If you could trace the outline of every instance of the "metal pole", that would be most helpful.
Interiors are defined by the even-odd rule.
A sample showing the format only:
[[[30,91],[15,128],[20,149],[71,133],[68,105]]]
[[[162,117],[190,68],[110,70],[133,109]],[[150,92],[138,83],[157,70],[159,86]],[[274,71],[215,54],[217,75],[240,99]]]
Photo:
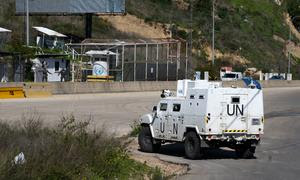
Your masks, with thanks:
[[[167,44],[167,82],[169,79],[169,55],[170,51],[169,53],[170,50],[170,46],[169,48],[170,44]]]
[[[185,71],[185,79],[187,79],[188,74],[187,70],[188,72],[188,42],[186,42],[186,58]]]
[[[188,66],[187,61],[188,63],[188,58],[189,56],[192,60],[192,56],[193,42],[193,0],[190,0],[190,38],[189,42],[190,43],[186,42],[186,60],[185,75],[185,79],[187,79],[188,75]]]
[[[124,44],[122,47],[122,82],[124,82],[124,57],[125,51],[124,53],[125,49]]]
[[[26,0],[26,45],[29,46],[30,45],[29,38],[30,40],[29,35],[29,0]]]
[[[214,13],[215,9],[215,2],[214,0],[211,2],[213,2],[212,17],[213,24],[212,33],[212,65],[216,64],[215,63],[215,51],[214,53],[215,49],[215,16],[214,18],[215,12]]]
[[[157,47],[156,60],[156,81],[158,81],[158,75],[159,75],[158,71],[159,65],[158,61],[159,57],[159,46],[157,43]]]
[[[73,59],[72,64],[72,82],[76,81],[75,80],[75,63],[74,65],[75,57],[75,51],[76,50],[72,49],[72,61]]]
[[[181,44],[179,41],[177,44],[177,55],[176,59],[177,63],[176,74],[176,80],[178,80],[178,75],[179,73],[178,72],[180,68],[180,56]]]
[[[146,45],[146,57],[145,70],[145,79],[147,82],[147,78],[148,72],[147,74],[148,68],[148,42]]]
[[[87,39],[92,38],[92,30],[93,18],[93,14],[89,13],[85,15],[85,35]]]
[[[290,74],[291,64],[291,57],[290,48],[289,46],[288,55],[288,74]],[[290,27],[289,38],[289,43],[291,43],[292,38],[291,35],[292,37],[291,33],[291,29]]]
[[[136,47],[137,48],[135,43],[134,48],[134,81],[136,81],[136,49],[137,51]]]

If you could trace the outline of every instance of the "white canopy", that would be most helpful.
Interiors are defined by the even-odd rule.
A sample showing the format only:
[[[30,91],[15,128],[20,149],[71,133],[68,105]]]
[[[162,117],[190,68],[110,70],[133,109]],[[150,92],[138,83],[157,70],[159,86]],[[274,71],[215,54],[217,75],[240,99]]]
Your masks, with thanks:
[[[0,33],[5,32],[11,32],[13,31],[3,28],[0,27]]]
[[[111,51],[105,50],[102,51],[98,50],[91,50],[87,52],[84,54],[91,55],[117,55],[117,54]]]
[[[43,27],[32,27],[35,29],[40,32],[49,36],[60,37],[67,37],[66,35],[62,34],[50,29]]]

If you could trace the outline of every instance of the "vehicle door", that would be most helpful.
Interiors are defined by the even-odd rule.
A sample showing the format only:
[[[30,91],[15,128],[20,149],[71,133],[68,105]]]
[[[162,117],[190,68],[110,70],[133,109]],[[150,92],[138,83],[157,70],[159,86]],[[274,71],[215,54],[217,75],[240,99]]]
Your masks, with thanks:
[[[168,139],[177,141],[181,141],[183,137],[183,131],[184,115],[182,109],[183,108],[182,103],[181,101],[174,101],[169,105],[171,105],[170,112],[171,110],[168,123],[169,122],[168,126],[169,128],[169,135]]]
[[[222,103],[223,109],[224,118],[222,118],[222,122],[225,127],[225,129],[224,129],[226,133],[246,133],[247,131],[247,127],[248,107],[248,103],[247,105],[248,100],[248,96],[246,95],[236,95],[232,94],[234,95],[224,95],[224,103]]]
[[[167,130],[169,115],[169,110],[167,109],[171,108],[168,106],[170,106],[167,100],[163,100],[158,104],[157,113],[157,118],[155,122],[154,123],[154,129],[155,137],[161,139],[166,139],[168,133]]]

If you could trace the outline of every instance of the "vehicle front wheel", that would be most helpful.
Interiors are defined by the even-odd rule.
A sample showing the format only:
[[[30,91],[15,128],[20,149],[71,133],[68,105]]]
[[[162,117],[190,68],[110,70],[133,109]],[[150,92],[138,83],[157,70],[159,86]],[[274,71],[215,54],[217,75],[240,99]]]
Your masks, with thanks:
[[[140,132],[138,137],[138,141],[141,151],[146,152],[152,153],[154,152],[158,152],[161,146],[161,144],[159,143],[154,144],[154,142],[151,133],[150,128],[147,126],[142,126],[141,132]]]
[[[191,131],[186,134],[184,145],[185,147],[185,153],[187,158],[191,159],[195,159],[200,158],[201,154],[200,150],[201,150],[200,138],[198,136],[194,131]]]

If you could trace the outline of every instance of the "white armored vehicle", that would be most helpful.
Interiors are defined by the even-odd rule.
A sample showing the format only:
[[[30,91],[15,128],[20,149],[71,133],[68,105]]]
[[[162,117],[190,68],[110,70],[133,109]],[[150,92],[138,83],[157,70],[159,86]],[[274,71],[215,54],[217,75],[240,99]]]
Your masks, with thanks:
[[[163,92],[162,97],[158,105],[153,107],[153,113],[144,115],[140,119],[142,129],[138,138],[140,149],[145,152],[157,152],[162,144],[168,142],[183,142],[185,147],[185,153],[187,158],[193,159],[200,158],[203,154],[203,150],[209,148],[229,147],[235,150],[238,157],[245,158],[249,158],[253,157],[256,147],[259,143],[264,130],[263,91],[251,83],[248,88],[222,87],[222,84],[218,82],[210,82],[203,80],[180,80],[177,86],[177,96],[173,96],[168,90]]]

